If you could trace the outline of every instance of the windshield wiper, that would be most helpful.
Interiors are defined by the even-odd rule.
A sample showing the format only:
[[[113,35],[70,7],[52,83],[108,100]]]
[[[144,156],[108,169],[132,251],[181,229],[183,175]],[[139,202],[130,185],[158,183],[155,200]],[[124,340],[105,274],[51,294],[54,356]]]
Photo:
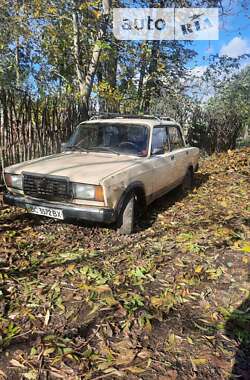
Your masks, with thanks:
[[[97,147],[92,147],[87,150],[92,151],[104,151],[111,152],[117,155],[120,155],[120,153],[113,149],[109,147],[101,147],[95,146]]]

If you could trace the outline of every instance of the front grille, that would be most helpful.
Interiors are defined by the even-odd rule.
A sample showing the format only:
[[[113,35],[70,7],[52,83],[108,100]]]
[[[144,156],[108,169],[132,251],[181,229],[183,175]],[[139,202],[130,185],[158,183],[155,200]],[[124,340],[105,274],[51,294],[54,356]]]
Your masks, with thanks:
[[[70,182],[64,177],[58,177],[37,175],[25,173],[23,175],[23,188],[24,194],[30,196],[47,200],[52,200],[56,201],[69,200],[71,197],[72,192],[70,186]]]

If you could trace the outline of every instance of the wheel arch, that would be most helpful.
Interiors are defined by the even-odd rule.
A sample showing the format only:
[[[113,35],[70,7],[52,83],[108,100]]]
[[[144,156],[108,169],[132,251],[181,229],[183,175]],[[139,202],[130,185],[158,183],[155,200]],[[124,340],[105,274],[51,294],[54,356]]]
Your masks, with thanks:
[[[132,183],[128,185],[128,186],[124,191],[121,196],[118,202],[116,208],[116,212],[118,216],[121,211],[123,206],[123,205],[126,199],[129,195],[133,193],[135,194],[137,198],[137,202],[141,205],[142,208],[146,208],[146,197],[144,185],[143,183],[139,181],[136,181]]]
[[[191,174],[194,174],[194,169],[193,164],[189,164],[188,167],[187,171],[188,170],[189,170],[193,173]]]

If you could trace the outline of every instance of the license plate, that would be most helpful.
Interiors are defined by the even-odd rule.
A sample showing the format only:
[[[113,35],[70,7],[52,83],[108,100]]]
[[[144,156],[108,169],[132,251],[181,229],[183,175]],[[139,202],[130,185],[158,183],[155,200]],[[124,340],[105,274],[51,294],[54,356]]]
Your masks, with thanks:
[[[63,211],[61,210],[51,208],[36,206],[31,206],[27,208],[30,213],[34,214],[48,217],[62,220],[64,219],[63,215]]]

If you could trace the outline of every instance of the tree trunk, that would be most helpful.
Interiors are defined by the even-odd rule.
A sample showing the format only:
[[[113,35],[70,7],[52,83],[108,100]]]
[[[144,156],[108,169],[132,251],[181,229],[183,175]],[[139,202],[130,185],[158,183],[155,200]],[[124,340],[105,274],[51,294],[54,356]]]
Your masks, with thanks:
[[[150,103],[153,90],[155,81],[155,74],[157,70],[157,62],[159,57],[160,43],[159,41],[153,41],[152,44],[151,54],[150,63],[148,71],[148,75],[149,77],[146,84],[145,94],[144,103],[144,113],[148,113],[150,109]]]
[[[78,84],[79,86],[80,94],[83,94],[84,88],[83,84],[84,80],[83,73],[81,69],[80,54],[80,47],[79,28],[79,21],[77,9],[74,9],[72,14],[73,34],[73,53],[74,55],[76,72]]]
[[[143,96],[143,88],[144,80],[146,72],[147,63],[147,59],[145,51],[142,51],[142,52],[140,60],[140,73],[138,86],[137,95],[137,112],[140,112],[142,109],[142,105],[143,99],[142,94]]]
[[[85,78],[83,77],[83,73],[81,69],[80,61],[80,57],[79,24],[78,15],[76,10],[74,10],[72,15],[72,19],[74,34],[74,54],[76,65],[76,70],[80,93],[82,100],[83,108],[86,113],[86,118],[88,117],[89,101],[92,90],[94,79],[98,65],[101,52],[102,51],[101,42],[102,41],[107,29],[109,16],[111,5],[111,0],[102,0],[103,9],[103,13],[101,25],[94,46],[91,59],[89,64]]]
[[[20,88],[20,55],[19,48],[20,50],[19,43],[19,39],[18,36],[16,40],[15,57],[15,61],[16,81],[16,87],[19,88]]]

